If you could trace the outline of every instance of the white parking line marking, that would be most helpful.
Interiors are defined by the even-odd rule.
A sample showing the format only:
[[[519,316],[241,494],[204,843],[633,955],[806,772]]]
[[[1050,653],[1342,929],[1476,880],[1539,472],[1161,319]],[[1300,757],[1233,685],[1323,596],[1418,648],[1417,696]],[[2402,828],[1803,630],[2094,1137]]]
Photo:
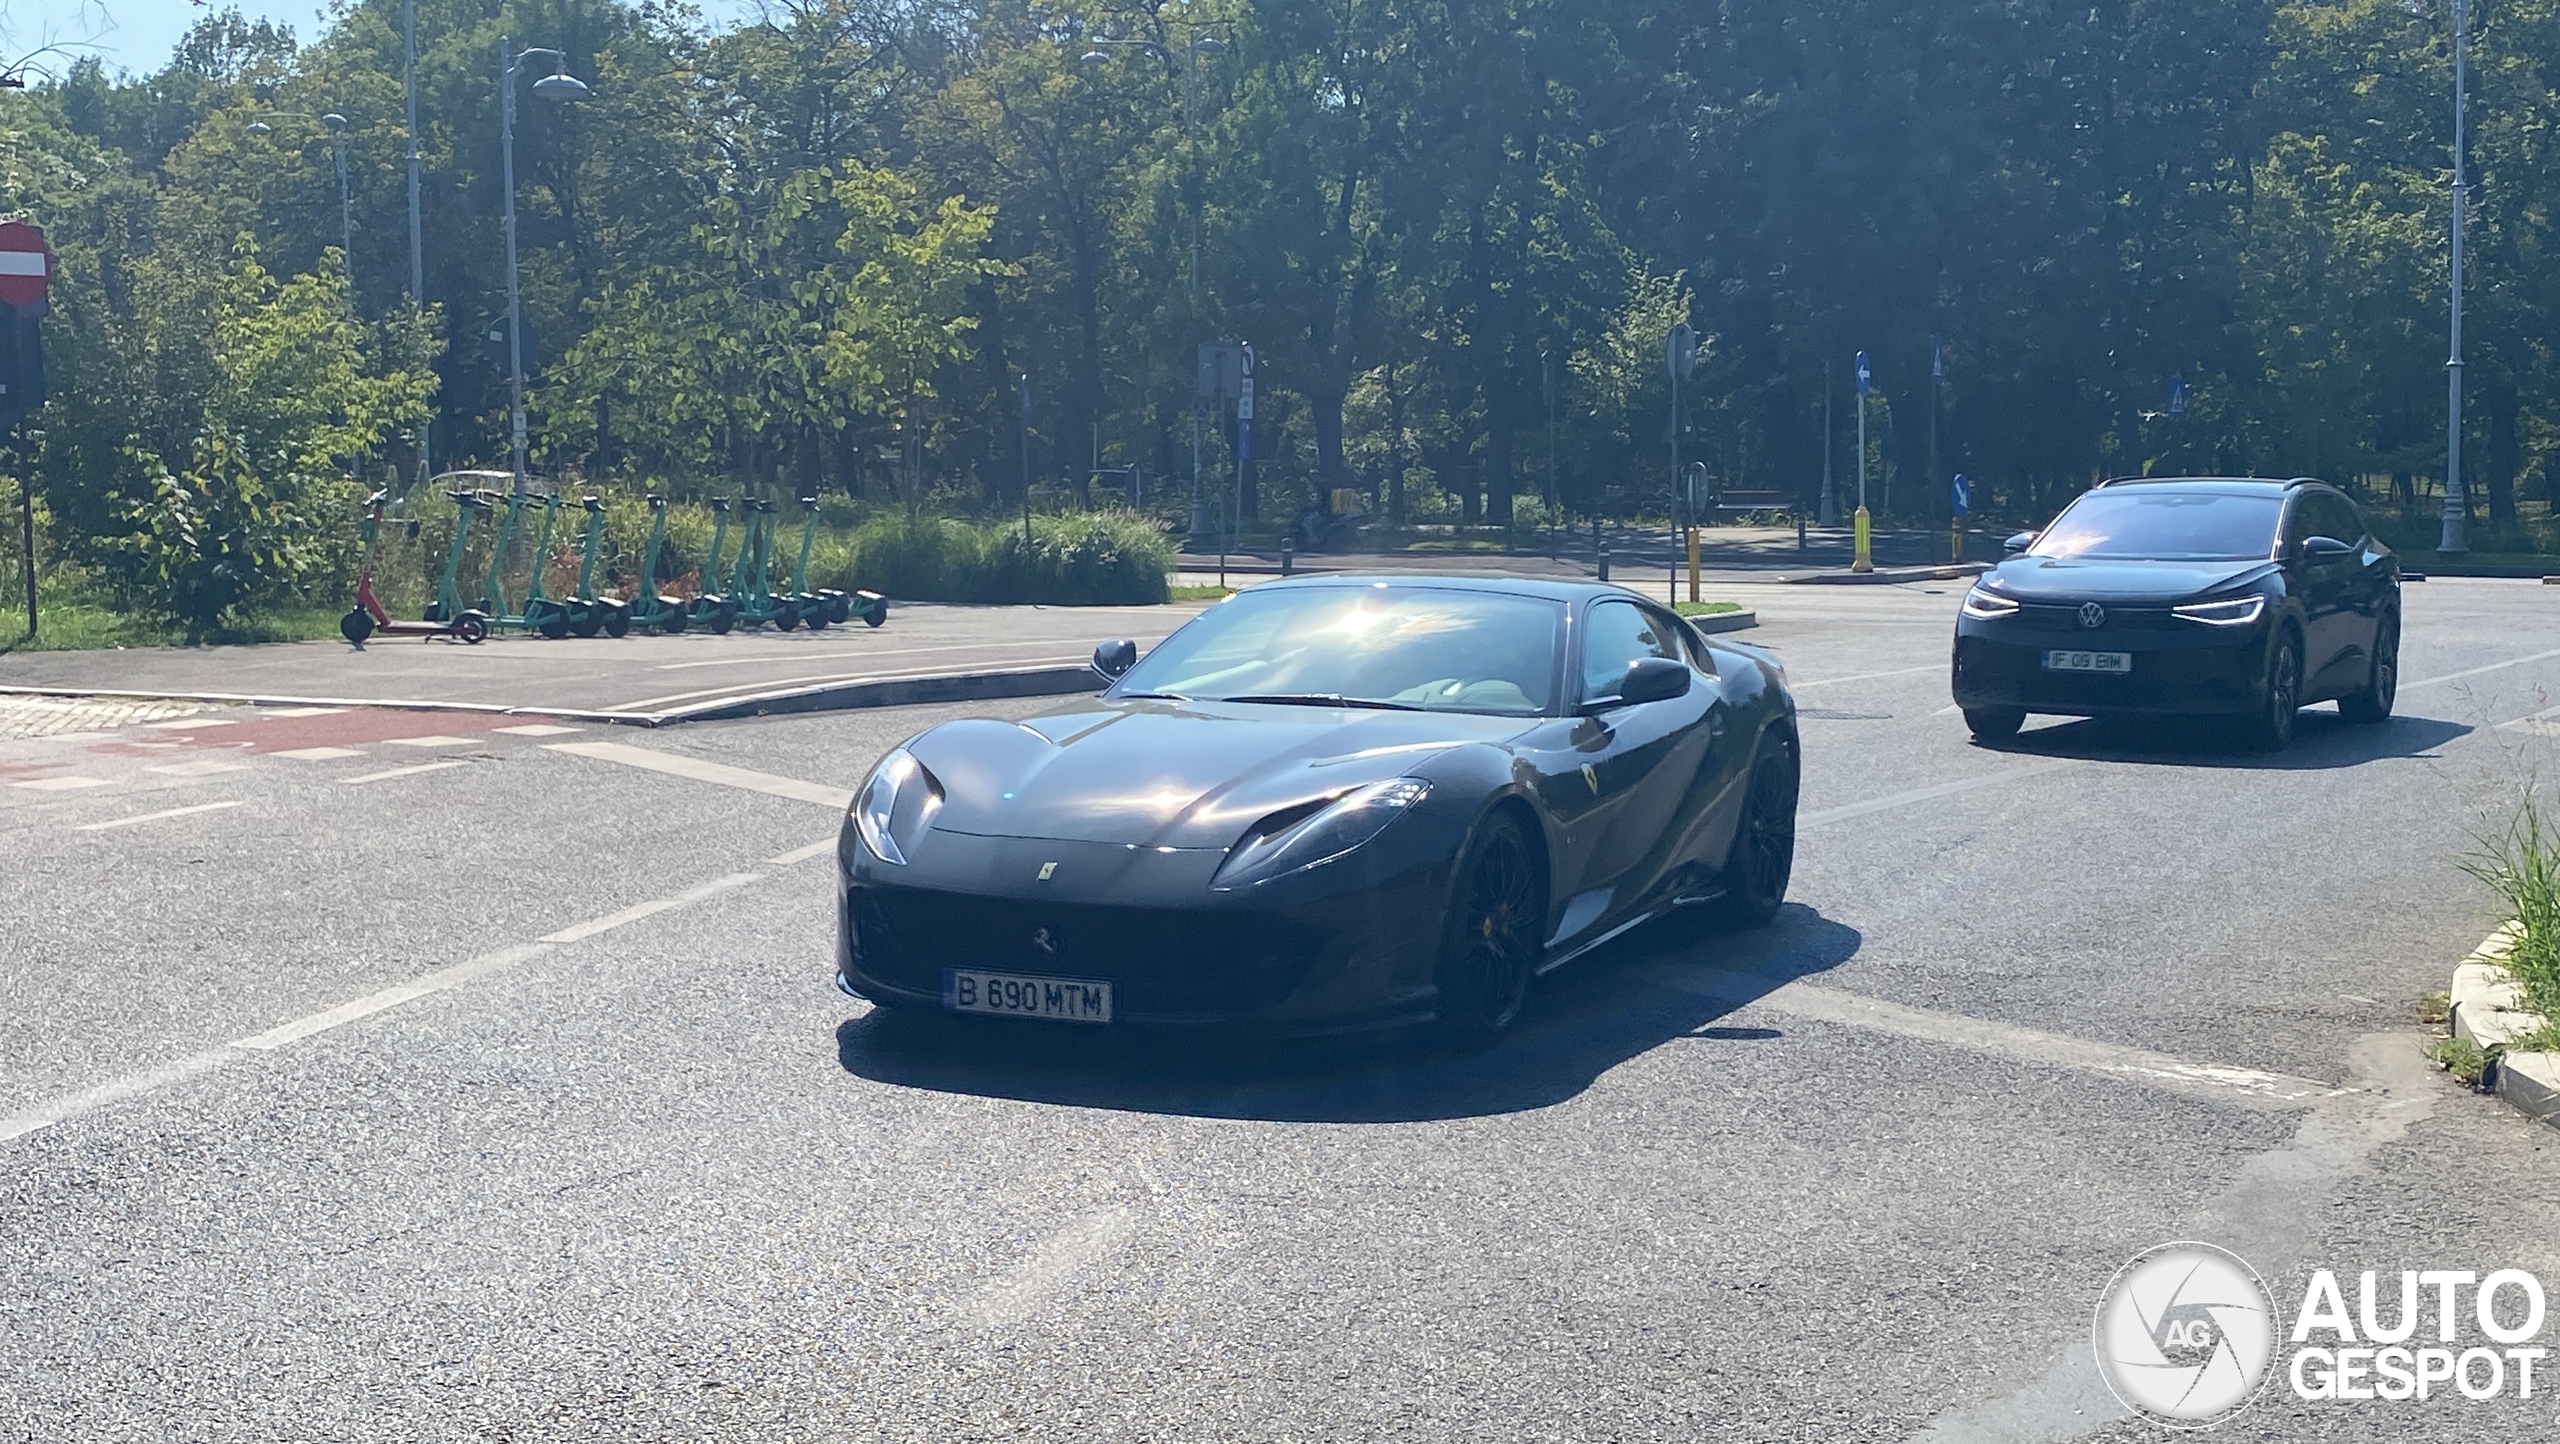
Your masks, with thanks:
[[[335,715],[345,712],[346,708],[310,706],[309,707],[259,708],[256,715],[261,719],[272,718],[302,718]]]
[[[114,820],[82,825],[74,830],[87,831],[111,830],[159,820],[220,810],[244,805],[240,801],[232,800],[181,807]]]
[[[549,724],[527,724],[494,728],[494,732],[519,736],[536,737],[570,734],[585,730],[579,727]]]
[[[1137,1232],[1138,1218],[1127,1205],[1111,1205],[1074,1219],[1033,1250],[1004,1275],[983,1290],[967,1309],[971,1319],[982,1327],[999,1327],[1020,1323],[1062,1292],[1077,1271],[1101,1262],[1127,1242]]]
[[[1789,686],[1791,690],[1801,690],[1805,687],[1836,684],[1901,676],[1920,672],[1943,671],[1947,669],[1948,664],[1944,662],[1934,662],[1929,664],[1892,670],[1802,681],[1790,680]]]
[[[100,786],[110,785],[106,780],[77,776],[61,776],[17,782],[10,785],[18,788],[41,791],[65,791]]]
[[[7,1141],[219,1068],[248,1052],[270,1052],[305,1038],[553,952],[558,944],[547,940],[519,944],[484,954],[212,1049],[48,1100],[0,1118],[0,1141]],[[552,935],[585,937],[622,924],[731,891],[762,878],[762,873],[739,873],[718,878],[673,897],[635,907]]]
[[[342,779],[342,785],[356,785],[468,766],[466,762],[454,760],[413,765]]]
[[[248,770],[245,766],[237,763],[209,760],[147,767],[146,771],[157,774],[179,777],[205,776]]]
[[[473,745],[473,739],[437,734],[412,737],[385,739],[386,744],[426,749],[455,747]]]
[[[562,945],[577,942],[659,913],[683,906],[759,880],[763,875],[759,873],[739,873],[714,880],[683,894],[642,903],[613,914],[574,925],[543,937],[540,941],[546,944]]]
[[[1798,821],[1798,830],[1802,831],[1881,811],[2029,778],[2080,765],[2077,759],[2052,759],[1988,774],[1906,791],[1801,816]]]
[[[818,804],[841,812],[851,804],[851,789],[827,786],[695,758],[618,743],[546,743],[546,749],[759,793]]]
[[[933,664],[915,664],[900,668],[866,672],[815,674],[793,677],[759,679],[755,681],[618,703],[616,711],[641,711],[686,700],[761,693],[798,685],[884,681],[938,675],[944,668]],[[1068,666],[1084,663],[1090,654],[1053,654],[1004,660],[1004,667]]]
[[[2553,658],[2560,657],[2560,650],[2551,650],[2441,676],[2415,681],[2405,681],[2399,684],[2402,691],[2460,680],[2498,670]]]
[[[804,660],[835,657],[868,658],[1051,646],[1073,645],[1062,641],[1025,641],[1005,643],[963,644],[935,647],[899,648],[874,651],[858,647],[802,650],[788,655],[776,653],[659,665],[651,670],[687,670],[783,660]]]
[[[360,749],[322,746],[278,751],[266,755],[301,760],[333,760],[366,755]]]
[[[184,730],[233,725],[237,719],[204,718],[187,718],[143,724],[153,729],[174,730]]]
[[[776,867],[788,867],[835,851],[840,843],[836,837],[830,837],[768,859],[766,865]]]

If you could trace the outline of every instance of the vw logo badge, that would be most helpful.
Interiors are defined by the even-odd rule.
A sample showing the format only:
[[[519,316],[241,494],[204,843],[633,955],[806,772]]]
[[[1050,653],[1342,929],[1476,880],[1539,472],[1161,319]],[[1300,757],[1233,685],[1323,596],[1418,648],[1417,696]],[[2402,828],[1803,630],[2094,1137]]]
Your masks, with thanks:
[[[2093,601],[2083,603],[2078,612],[2079,625],[2085,629],[2096,629],[2104,624],[2106,613],[2102,605]]]

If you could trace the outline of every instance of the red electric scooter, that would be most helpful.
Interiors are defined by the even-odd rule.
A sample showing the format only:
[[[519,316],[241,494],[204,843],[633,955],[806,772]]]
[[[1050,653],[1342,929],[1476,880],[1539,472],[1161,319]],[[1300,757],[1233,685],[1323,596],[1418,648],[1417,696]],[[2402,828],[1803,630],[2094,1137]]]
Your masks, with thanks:
[[[371,583],[388,491],[376,491],[369,500],[369,510],[361,528],[367,552],[354,607],[341,618],[340,631],[352,645],[360,649],[371,635],[438,637],[475,645],[487,638],[490,624],[485,613],[475,609],[443,611],[444,619],[431,621],[392,620],[373,592]],[[444,594],[452,594],[456,569],[463,553],[473,513],[489,509],[489,503],[474,492],[449,493],[460,508],[444,578]]]

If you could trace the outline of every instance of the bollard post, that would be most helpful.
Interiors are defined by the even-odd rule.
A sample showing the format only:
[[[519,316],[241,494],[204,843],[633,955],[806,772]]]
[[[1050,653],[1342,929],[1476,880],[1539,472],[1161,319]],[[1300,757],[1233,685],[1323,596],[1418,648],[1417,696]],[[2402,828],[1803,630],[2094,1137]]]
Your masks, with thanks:
[[[1873,570],[1871,555],[1871,519],[1867,508],[1860,506],[1855,512],[1853,518],[1853,554],[1852,571],[1856,573],[1867,573]]]
[[[1608,542],[1601,538],[1597,543],[1596,561],[1597,567],[1597,579],[1602,582],[1610,581],[1610,556]]]
[[[1280,571],[1282,578],[1292,576],[1294,555],[1292,537],[1284,533],[1280,540]]]
[[[1800,554],[1804,553],[1808,548],[1807,543],[1807,525],[1804,517],[1800,512],[1795,519],[1797,548]]]
[[[1700,602],[1700,542],[1698,528],[1693,526],[1688,529],[1687,544],[1688,584],[1688,600],[1693,603]]]

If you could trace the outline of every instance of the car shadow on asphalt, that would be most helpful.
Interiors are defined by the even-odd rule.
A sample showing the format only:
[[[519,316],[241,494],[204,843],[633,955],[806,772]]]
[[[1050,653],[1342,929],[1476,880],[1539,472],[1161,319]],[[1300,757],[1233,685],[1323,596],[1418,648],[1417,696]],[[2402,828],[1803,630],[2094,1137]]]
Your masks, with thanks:
[[[2259,770],[2334,770],[2386,759],[2432,757],[2446,744],[2475,730],[2469,725],[2434,718],[2399,716],[2377,725],[2353,724],[2326,708],[2300,713],[2291,745],[2276,753],[2248,751],[2233,737],[2230,725],[2207,719],[2124,717],[2080,719],[2026,730],[2013,739],[1995,743],[1974,739],[1978,748],[2027,756]]]
[[[1012,1100],[1184,1116],[1299,1122],[1372,1123],[1457,1119],[1528,1111],[1572,1099],[1612,1068],[1677,1039],[1746,1046],[1780,1037],[1772,1028],[1715,1026],[1739,1008],[1792,981],[1832,969],[1854,955],[1863,940],[1858,931],[1792,903],[1765,929],[1700,937],[1667,923],[1644,927],[1541,980],[1521,1021],[1497,1044],[1478,1050],[1449,1049],[1416,1032],[1337,1039],[1264,1041],[1172,1030],[1115,1030],[877,1010],[846,1020],[837,1030],[839,1062],[849,1074],[895,1086]]]

